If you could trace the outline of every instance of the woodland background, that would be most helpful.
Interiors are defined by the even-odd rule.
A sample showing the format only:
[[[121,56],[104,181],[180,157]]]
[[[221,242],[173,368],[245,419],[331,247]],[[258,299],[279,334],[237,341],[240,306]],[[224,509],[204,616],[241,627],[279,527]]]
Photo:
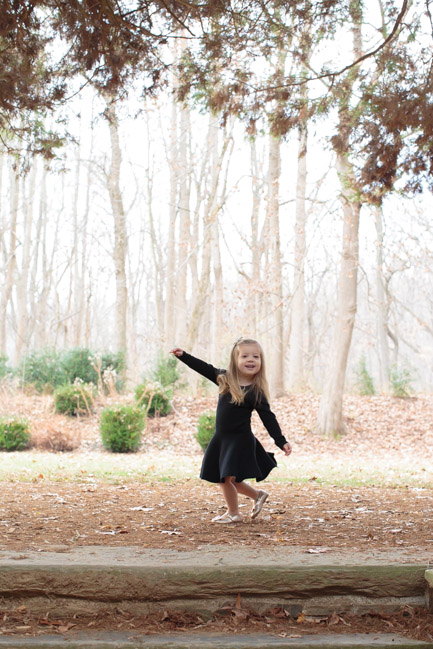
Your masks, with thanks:
[[[16,368],[33,349],[82,347],[126,353],[128,379],[132,384],[175,344],[224,367],[233,341],[242,334],[258,338],[264,346],[273,395],[309,388],[322,393],[317,429],[326,434],[342,432],[342,394],[362,383],[386,394],[399,379],[418,391],[430,392],[433,384],[432,187],[433,172],[432,23],[429,1],[237,2],[73,2],[66,7],[53,2],[4,4],[0,10],[1,120],[0,175],[0,309],[0,353]]]

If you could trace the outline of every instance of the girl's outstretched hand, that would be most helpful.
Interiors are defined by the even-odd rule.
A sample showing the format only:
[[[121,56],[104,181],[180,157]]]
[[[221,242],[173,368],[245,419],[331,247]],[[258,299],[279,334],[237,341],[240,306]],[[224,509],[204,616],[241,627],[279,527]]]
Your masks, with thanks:
[[[291,454],[292,450],[290,443],[287,442],[283,447],[283,449],[282,449],[286,456],[288,456]]]
[[[183,352],[183,350],[179,348],[174,348],[169,352],[171,353],[178,357],[182,356]]]

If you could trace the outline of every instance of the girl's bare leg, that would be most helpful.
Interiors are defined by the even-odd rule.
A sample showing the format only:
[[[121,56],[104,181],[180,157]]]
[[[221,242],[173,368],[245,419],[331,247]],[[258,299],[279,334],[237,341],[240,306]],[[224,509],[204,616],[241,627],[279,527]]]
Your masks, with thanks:
[[[220,484],[224,497],[226,501],[229,514],[234,515],[239,515],[238,504],[238,491],[236,485],[234,476],[226,476],[224,482]]]
[[[237,482],[239,483],[234,482],[234,485],[238,493],[240,493],[254,500],[255,501],[259,498],[259,494],[258,490],[253,487],[249,484],[242,481],[243,482]]]
[[[253,499],[254,503],[251,512],[251,518],[254,519],[259,515],[262,509],[264,504],[268,498],[268,493],[263,490],[257,490],[247,483],[242,482],[234,484],[238,492],[249,497]]]

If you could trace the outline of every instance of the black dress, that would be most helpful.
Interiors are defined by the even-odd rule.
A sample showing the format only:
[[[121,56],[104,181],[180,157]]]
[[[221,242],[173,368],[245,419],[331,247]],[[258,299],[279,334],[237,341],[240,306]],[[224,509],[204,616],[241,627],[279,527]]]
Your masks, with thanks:
[[[251,429],[251,412],[256,409],[266,429],[281,450],[286,442],[276,418],[270,407],[264,394],[256,405],[253,391],[245,387],[246,394],[243,403],[239,405],[231,403],[231,395],[227,393],[219,396],[216,414],[216,430],[206,450],[203,460],[200,477],[205,480],[216,483],[223,482],[226,476],[235,476],[236,483],[248,478],[254,478],[258,481],[264,480],[273,468],[277,466],[273,453],[268,453],[254,436]],[[183,351],[179,359],[191,368],[206,378],[217,384],[217,375],[225,372]]]

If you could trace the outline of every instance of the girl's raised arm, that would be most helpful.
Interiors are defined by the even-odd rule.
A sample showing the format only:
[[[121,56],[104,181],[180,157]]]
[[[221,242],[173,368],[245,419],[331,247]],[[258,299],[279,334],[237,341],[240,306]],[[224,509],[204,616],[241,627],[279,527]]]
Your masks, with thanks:
[[[179,348],[175,348],[170,351],[176,356],[184,363],[192,369],[200,374],[209,380],[217,384],[217,375],[224,370],[217,370],[214,366],[203,361],[195,357],[190,354]]]

